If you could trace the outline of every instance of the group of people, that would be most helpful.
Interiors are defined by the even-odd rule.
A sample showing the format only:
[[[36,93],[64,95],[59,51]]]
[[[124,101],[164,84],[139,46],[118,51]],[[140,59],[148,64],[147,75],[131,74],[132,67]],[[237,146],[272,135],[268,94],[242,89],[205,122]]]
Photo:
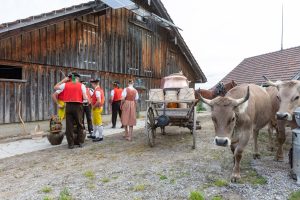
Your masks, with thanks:
[[[80,81],[80,74],[73,72],[59,82],[54,87],[55,91],[52,95],[53,101],[57,104],[58,108],[57,114],[60,120],[66,119],[66,132],[65,132],[69,148],[74,149],[74,133],[76,131],[79,147],[83,147],[85,139],[84,128],[85,130],[84,121],[84,114],[86,117],[89,135],[87,137],[92,139],[95,143],[103,140],[103,130],[102,115],[105,98],[104,92],[100,85],[100,79],[91,79],[90,81],[92,88],[87,87],[87,82]],[[112,128],[116,128],[117,115],[119,115],[121,119],[122,128],[126,129],[125,130],[124,138],[130,141],[132,140],[133,128],[136,124],[136,102],[139,97],[137,90],[133,86],[133,81],[129,79],[127,88],[122,89],[118,81],[113,82],[113,88],[111,92],[110,101],[112,108]]]

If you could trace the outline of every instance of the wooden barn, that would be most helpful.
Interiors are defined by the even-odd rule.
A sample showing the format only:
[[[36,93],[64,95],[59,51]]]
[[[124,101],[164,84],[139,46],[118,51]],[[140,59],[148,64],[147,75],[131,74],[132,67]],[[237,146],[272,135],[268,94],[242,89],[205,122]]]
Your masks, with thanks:
[[[264,85],[265,81],[262,77],[263,74],[271,80],[274,81],[280,80],[283,81],[295,79],[295,80],[300,79],[300,46],[296,47],[290,48],[274,52],[264,54],[252,57],[246,58],[220,81],[227,82],[234,80],[238,84],[247,83],[251,83],[259,85]]]
[[[181,71],[191,82],[191,88],[196,83],[206,82],[206,78],[199,66],[167,12],[160,0],[136,0],[130,4],[119,6],[111,5],[114,1],[96,0],[85,3],[22,19],[0,25],[0,124],[19,122],[21,117],[25,121],[47,120],[52,114],[56,113],[56,108],[51,99],[54,84],[60,80],[71,71],[77,71],[87,79],[99,76],[107,98],[112,87],[111,83],[115,80],[119,80],[123,85],[129,77],[134,79],[137,87],[146,89],[159,87],[161,78],[169,74]],[[147,91],[141,91],[140,109],[145,109],[145,99],[147,99]],[[109,113],[111,109],[107,100],[105,106],[105,114]]]

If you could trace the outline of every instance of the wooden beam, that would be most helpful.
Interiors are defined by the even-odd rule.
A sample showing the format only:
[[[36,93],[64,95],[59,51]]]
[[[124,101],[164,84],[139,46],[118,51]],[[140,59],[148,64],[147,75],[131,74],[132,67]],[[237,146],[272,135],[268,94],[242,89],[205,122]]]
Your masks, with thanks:
[[[85,25],[91,26],[95,28],[99,28],[97,27],[99,26],[93,23],[84,21],[78,18],[75,18],[74,21],[79,22]]]
[[[26,83],[27,81],[28,80],[20,79],[1,79],[0,77],[0,82],[13,82]]]

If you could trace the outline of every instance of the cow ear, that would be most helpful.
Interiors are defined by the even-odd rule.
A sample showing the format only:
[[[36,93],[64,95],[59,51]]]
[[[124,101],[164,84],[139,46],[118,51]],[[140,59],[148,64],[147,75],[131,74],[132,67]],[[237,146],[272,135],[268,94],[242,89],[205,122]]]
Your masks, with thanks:
[[[235,107],[235,109],[238,113],[242,114],[240,113],[245,113],[248,107],[248,100],[243,103]]]

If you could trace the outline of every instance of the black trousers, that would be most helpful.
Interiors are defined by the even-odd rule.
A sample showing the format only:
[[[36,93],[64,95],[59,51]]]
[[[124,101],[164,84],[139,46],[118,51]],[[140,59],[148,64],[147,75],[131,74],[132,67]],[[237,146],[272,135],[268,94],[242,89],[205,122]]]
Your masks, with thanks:
[[[84,118],[84,114],[86,117],[88,128],[89,133],[91,133],[93,130],[93,128],[91,116],[91,105],[89,104],[87,105],[83,105],[83,127],[85,130],[84,120],[85,116]]]
[[[83,114],[83,107],[81,103],[69,102],[67,102],[66,105],[66,134],[68,145],[70,146],[74,145],[74,125],[76,125],[77,131],[77,135],[79,143],[84,143],[85,137],[84,139],[83,130],[83,126],[82,122],[83,122],[82,118]]]
[[[116,126],[117,115],[119,114],[120,120],[121,118],[121,114],[122,112],[120,108],[121,102],[122,101],[113,101],[112,104],[112,125],[115,126]]]

